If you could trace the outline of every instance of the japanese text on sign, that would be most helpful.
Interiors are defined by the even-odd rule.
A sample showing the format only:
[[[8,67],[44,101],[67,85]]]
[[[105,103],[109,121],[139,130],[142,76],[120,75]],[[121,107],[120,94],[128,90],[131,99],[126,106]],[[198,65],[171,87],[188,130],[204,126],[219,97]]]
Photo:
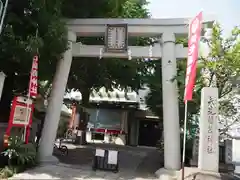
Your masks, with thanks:
[[[211,96],[209,96],[207,104],[208,104],[207,119],[208,123],[207,136],[207,152],[210,154],[214,153],[215,151],[213,139],[214,127],[213,128],[214,121],[217,121],[218,119],[218,113],[217,115],[218,108],[217,103],[217,99],[216,99]]]
[[[198,44],[200,40],[201,32],[202,14],[202,12],[200,12],[193,20],[190,24],[189,32],[188,49],[188,57],[186,74],[185,83],[185,90],[184,101],[192,100],[192,92],[194,87],[194,83],[196,74],[196,65],[198,57]]]
[[[34,56],[32,66],[30,78],[29,87],[29,94],[31,97],[35,97],[37,96],[38,80],[38,56]]]
[[[26,119],[27,108],[29,113],[30,111],[31,113],[31,108],[28,108],[20,105],[16,105],[14,114],[13,119],[13,124],[18,124],[27,125],[29,122],[30,117],[29,117]]]
[[[189,42],[188,54],[187,71],[187,79],[190,79],[188,78],[191,72],[193,63],[197,60],[197,56],[198,44],[200,39],[201,23],[198,18],[195,18],[192,23],[190,27],[190,34],[189,39],[190,37],[188,44]],[[188,82],[187,80],[186,82]]]

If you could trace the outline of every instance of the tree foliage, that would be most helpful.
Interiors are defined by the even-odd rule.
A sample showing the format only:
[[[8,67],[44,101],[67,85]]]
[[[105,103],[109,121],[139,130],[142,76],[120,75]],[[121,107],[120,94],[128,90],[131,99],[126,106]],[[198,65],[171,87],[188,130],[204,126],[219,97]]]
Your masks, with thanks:
[[[2,33],[0,37],[0,69],[6,74],[6,78],[0,105],[0,113],[2,117],[2,120],[8,120],[10,105],[14,94],[25,94],[28,87],[29,77],[33,55],[38,52],[40,58],[39,69],[39,77],[41,81],[47,79],[51,80],[55,71],[55,66],[58,59],[61,58],[61,54],[66,50],[66,32],[64,22],[62,22],[61,9],[61,0],[41,1],[43,0],[25,0],[19,1],[9,0],[9,3]]]
[[[158,116],[161,117],[163,116],[163,112],[162,89],[162,77],[161,79],[162,73],[161,60],[154,62],[154,69],[153,74],[147,77],[147,81],[150,91],[147,97],[146,96],[146,101],[147,105],[151,110],[153,112]],[[179,96],[179,108],[180,122],[182,123],[185,115],[184,112],[185,105],[183,99],[184,89],[185,85],[183,80],[182,82],[182,78],[185,77],[186,61],[187,60],[181,60],[183,61],[178,61],[177,65],[178,67],[177,76],[172,79],[173,80],[177,80],[178,84]],[[189,119],[193,114],[197,114],[199,111],[200,97],[201,89],[198,84],[195,88],[194,96],[194,100],[190,102],[189,101],[188,111]],[[198,81],[202,81],[200,77],[201,76],[200,69],[198,69],[197,74],[197,79]],[[196,84],[200,83],[202,82],[196,82],[198,83]]]
[[[91,58],[83,58],[74,58],[69,78],[68,85],[68,89],[74,89],[79,90],[82,94],[82,104],[87,105],[89,100],[89,95],[92,89],[96,89],[100,88],[104,86],[108,89],[117,88],[127,89],[128,86],[135,90],[140,88],[143,82],[142,79],[142,75],[147,71],[146,64],[143,59],[132,60],[113,58],[107,58],[99,59],[99,57]],[[110,1],[100,1],[96,2],[86,1],[87,2],[81,1],[65,1],[64,9],[63,12],[66,17],[73,18],[143,18],[147,18],[149,15],[147,10],[141,2],[133,0],[112,0]],[[82,37],[77,40],[84,44],[91,45],[95,45],[104,44],[104,37],[90,37],[84,38]],[[129,45],[142,45],[148,43],[148,40],[141,38],[129,38]],[[82,7],[76,11],[72,7]],[[96,3],[96,8],[92,5]],[[80,10],[83,8],[83,11]]]
[[[201,93],[201,89],[204,87],[213,86],[218,87],[219,91],[220,107],[220,115],[227,117],[233,116],[236,114],[237,110],[234,105],[236,102],[236,97],[234,102],[232,97],[233,91],[231,81],[232,77],[237,76],[240,71],[240,44],[239,37],[240,31],[238,28],[234,28],[230,37],[225,38],[222,34],[222,32],[219,24],[215,24],[212,30],[211,37],[203,37],[201,42],[205,44],[204,49],[204,55],[201,55],[198,62],[197,71],[196,83],[195,84],[193,96],[193,101],[189,102],[188,111],[188,115],[190,123],[192,119],[192,115],[199,115]],[[160,97],[162,93],[162,88],[161,84],[160,73],[161,69],[158,68],[154,73],[149,82],[150,92],[147,98],[147,103],[150,109],[154,112],[161,117],[162,115],[162,98]],[[178,68],[177,77],[173,78],[178,81],[179,97],[180,120],[183,120],[184,116],[184,105],[183,100],[185,83],[186,67],[186,60],[181,60],[183,61],[178,61]]]
[[[233,89],[232,82],[232,78],[240,73],[240,60],[239,62],[240,54],[240,43],[239,39],[240,35],[240,31],[237,27],[233,29],[230,37],[224,38],[222,34],[222,31],[219,24],[216,24],[213,28],[212,33],[212,37],[203,39],[206,44],[210,47],[210,51],[207,57],[202,57],[201,59],[204,66],[207,72],[208,76],[206,83],[206,85],[210,86],[215,85],[219,90],[219,97],[221,100],[220,113],[225,114],[231,115],[236,113],[236,109],[233,107],[230,96]]]
[[[33,54],[39,53],[39,80],[47,83],[40,83],[40,90],[42,94],[49,94],[53,77],[55,72],[57,61],[62,57],[62,53],[66,50],[67,41],[66,36],[66,28],[62,18],[109,18],[113,17],[134,18],[145,18],[149,16],[148,12],[144,6],[147,3],[143,1],[127,0],[102,0],[98,1],[92,0],[86,0],[82,1],[74,0],[52,0],[48,1],[44,0],[25,0],[19,1],[9,0],[9,4],[6,18],[4,24],[3,32],[0,37],[0,68],[7,76],[4,87],[0,107],[1,120],[8,120],[11,101],[14,95],[27,93],[29,78],[29,74],[31,67]],[[104,86],[108,88],[117,87],[125,88],[130,86],[134,89],[139,88],[141,84],[140,72],[144,72],[146,69],[142,60],[130,61],[126,60],[114,59],[82,58],[78,59],[74,59],[69,79],[68,88],[79,89],[83,95],[84,102],[88,103],[90,90],[94,88],[96,89]],[[78,40],[85,44],[103,44],[103,37],[96,38],[81,38]],[[141,44],[146,43],[146,40],[141,38],[135,39],[130,39],[130,44]]]

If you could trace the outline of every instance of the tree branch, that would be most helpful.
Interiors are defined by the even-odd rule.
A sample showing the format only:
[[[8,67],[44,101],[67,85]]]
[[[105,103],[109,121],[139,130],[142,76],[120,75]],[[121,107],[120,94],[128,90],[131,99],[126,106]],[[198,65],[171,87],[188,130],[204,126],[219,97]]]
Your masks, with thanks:
[[[214,75],[215,75],[215,73],[209,70],[211,75],[210,75],[208,87],[210,87],[212,83]]]
[[[219,130],[220,134],[220,135],[224,134],[228,131],[230,127],[238,121],[238,118],[235,119],[235,120],[223,129],[221,129]]]
[[[228,94],[232,91],[232,87],[230,88],[226,91],[223,93],[222,94],[222,90],[220,94],[219,92],[220,95],[218,96],[221,98]]]

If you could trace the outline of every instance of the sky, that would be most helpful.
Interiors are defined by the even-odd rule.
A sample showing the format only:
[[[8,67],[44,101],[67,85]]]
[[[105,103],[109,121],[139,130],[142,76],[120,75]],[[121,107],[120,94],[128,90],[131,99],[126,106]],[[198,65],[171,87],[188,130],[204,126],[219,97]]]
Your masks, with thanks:
[[[171,18],[190,17],[194,17],[199,12],[202,10],[205,15],[214,15],[215,19],[221,24],[223,29],[225,33],[229,33],[233,27],[240,25],[240,10],[239,12],[240,4],[240,0],[148,0],[149,4],[150,3],[148,7],[151,14],[152,14],[152,18]]]

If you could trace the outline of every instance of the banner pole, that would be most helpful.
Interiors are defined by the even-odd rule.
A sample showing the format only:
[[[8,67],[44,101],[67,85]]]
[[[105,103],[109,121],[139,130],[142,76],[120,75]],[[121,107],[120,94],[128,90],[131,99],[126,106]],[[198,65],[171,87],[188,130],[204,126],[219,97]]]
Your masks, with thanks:
[[[184,176],[185,172],[184,173],[185,167],[185,157],[186,147],[186,143],[187,127],[187,107],[188,101],[185,101],[185,110],[184,125],[184,130],[183,128],[184,132],[183,141],[183,145],[182,160],[182,180],[184,180]]]
[[[27,104],[26,111],[27,109],[26,114],[26,122],[28,122],[27,124],[29,124],[29,115],[30,115],[29,110],[30,103],[28,102],[31,100],[30,93],[28,93],[27,100]],[[25,125],[24,128],[24,133],[23,138],[26,144],[27,142],[28,144],[27,139],[29,139],[25,136],[27,136],[27,126],[29,125]]]

